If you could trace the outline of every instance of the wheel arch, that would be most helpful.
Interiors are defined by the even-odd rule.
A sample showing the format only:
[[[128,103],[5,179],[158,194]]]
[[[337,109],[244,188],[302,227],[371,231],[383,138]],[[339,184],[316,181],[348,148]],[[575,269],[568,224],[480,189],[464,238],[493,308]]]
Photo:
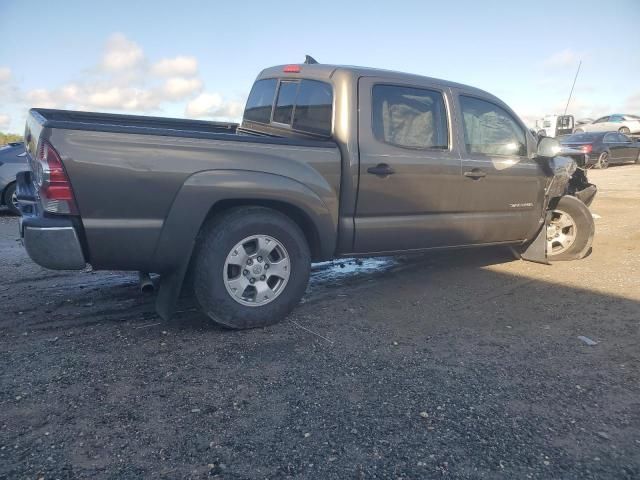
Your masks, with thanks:
[[[298,206],[285,201],[275,200],[267,198],[263,199],[255,198],[234,198],[221,200],[212,205],[204,219],[200,228],[206,223],[217,216],[233,208],[255,206],[265,207],[274,210],[283,214],[296,223],[300,228],[306,239],[312,256],[312,260],[317,261],[325,259],[322,252],[320,234],[316,225],[310,217],[308,213]]]
[[[299,225],[308,241],[314,260],[324,260],[332,257],[335,251],[337,235],[338,201],[330,191],[321,192],[322,197],[307,186],[293,179],[270,173],[235,170],[201,171],[189,177],[176,196],[165,220],[153,257],[154,270],[160,273],[178,268],[190,259],[197,234],[208,219],[230,208],[252,205],[271,208],[288,216]]]

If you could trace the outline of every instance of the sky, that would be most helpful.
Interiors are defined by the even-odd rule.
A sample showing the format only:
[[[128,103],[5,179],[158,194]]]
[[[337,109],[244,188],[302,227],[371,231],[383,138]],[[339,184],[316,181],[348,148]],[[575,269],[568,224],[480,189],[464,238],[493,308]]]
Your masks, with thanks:
[[[22,133],[28,107],[42,107],[220,120],[239,120],[253,80],[263,67],[302,62],[306,53],[323,63],[378,67],[446,79],[482,88],[502,98],[529,126],[544,114],[563,113],[579,60],[582,64],[568,112],[580,118],[616,113],[640,113],[640,0],[522,1],[367,1],[277,2],[255,1],[220,2],[210,1],[82,1],[0,0],[0,131]]]

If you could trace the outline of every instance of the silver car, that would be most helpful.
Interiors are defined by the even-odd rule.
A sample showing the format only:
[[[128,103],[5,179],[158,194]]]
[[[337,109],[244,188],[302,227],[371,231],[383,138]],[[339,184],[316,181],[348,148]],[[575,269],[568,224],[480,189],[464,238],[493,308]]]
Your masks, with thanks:
[[[599,118],[592,123],[580,125],[574,129],[574,133],[591,132],[618,131],[618,132],[626,135],[631,134],[640,134],[640,117],[635,115],[623,114],[613,114],[615,115],[606,116]]]

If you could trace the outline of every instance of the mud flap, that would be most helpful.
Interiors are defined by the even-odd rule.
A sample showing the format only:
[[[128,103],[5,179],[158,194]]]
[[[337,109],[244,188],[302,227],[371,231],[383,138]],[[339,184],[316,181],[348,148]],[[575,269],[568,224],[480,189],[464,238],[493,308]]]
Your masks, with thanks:
[[[179,268],[172,272],[161,275],[159,292],[156,298],[155,307],[156,312],[162,319],[166,321],[170,319],[174,313],[177,302],[181,292],[185,276],[190,262],[186,261]]]
[[[582,201],[587,207],[591,204],[597,192],[597,188],[594,184],[589,184],[589,186],[582,190],[575,192],[575,197]]]
[[[546,252],[547,240],[546,236],[547,234],[547,223],[549,220],[550,215],[546,214],[545,220],[536,237],[520,255],[521,259],[524,260],[538,263],[550,265],[550,263],[547,258]]]

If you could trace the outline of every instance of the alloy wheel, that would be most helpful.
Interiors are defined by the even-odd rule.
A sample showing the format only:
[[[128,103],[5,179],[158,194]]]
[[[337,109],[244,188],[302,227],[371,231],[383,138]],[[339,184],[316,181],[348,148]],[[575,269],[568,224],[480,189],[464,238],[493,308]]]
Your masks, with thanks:
[[[608,168],[609,164],[609,154],[606,152],[602,152],[604,153],[601,153],[598,159],[597,166],[597,168],[604,169]]]
[[[565,252],[575,243],[577,234],[577,228],[576,223],[572,216],[564,211],[556,209],[552,211],[552,216],[547,228],[547,254],[556,255]]]
[[[224,265],[223,280],[228,293],[237,302],[246,306],[262,306],[272,302],[284,291],[290,276],[291,264],[289,255],[283,244],[273,237],[266,235],[252,235],[242,240],[235,245],[228,254]]]

